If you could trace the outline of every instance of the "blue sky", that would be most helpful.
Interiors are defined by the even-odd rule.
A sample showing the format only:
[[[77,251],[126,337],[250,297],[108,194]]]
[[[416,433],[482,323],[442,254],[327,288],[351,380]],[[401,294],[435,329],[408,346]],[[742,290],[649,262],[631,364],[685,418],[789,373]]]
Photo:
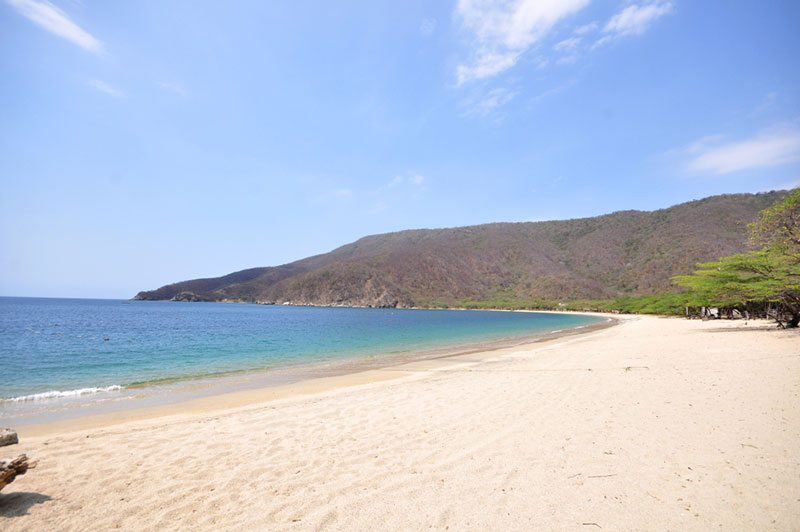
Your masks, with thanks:
[[[712,1],[466,0],[458,2],[331,2],[0,0],[0,295],[84,297],[125,297],[178,280],[219,275],[249,267],[281,264],[329,250],[369,234],[416,228],[446,227],[501,221],[532,221],[590,216],[626,209],[651,210],[715,194],[790,188],[800,184],[800,4],[793,2]]]

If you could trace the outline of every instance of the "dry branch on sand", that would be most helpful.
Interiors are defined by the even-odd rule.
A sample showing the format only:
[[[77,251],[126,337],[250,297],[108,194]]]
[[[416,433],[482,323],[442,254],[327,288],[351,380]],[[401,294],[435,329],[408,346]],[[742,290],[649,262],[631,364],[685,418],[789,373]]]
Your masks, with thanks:
[[[28,462],[28,458],[24,453],[16,458],[10,459],[0,460],[0,491],[7,485],[14,481],[17,476],[25,474],[28,470],[36,467],[37,462]]]

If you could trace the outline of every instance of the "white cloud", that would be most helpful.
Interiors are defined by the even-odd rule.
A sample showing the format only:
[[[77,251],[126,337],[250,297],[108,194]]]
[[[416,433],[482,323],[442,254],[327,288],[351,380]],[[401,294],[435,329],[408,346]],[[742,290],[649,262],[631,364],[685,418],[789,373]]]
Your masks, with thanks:
[[[491,53],[483,51],[474,64],[470,66],[464,65],[457,65],[457,72],[458,85],[474,79],[482,79],[494,76],[514,66],[522,52]]]
[[[329,189],[316,195],[309,197],[310,201],[316,204],[327,205],[341,205],[346,204],[356,197],[356,191],[350,188],[344,188]]]
[[[724,135],[716,134],[703,137],[691,143],[687,146],[686,151],[693,154],[703,152],[708,150],[709,145],[717,143],[721,141],[725,138]]]
[[[620,35],[642,35],[653,21],[670,12],[673,6],[669,1],[662,3],[655,3],[647,5],[633,5],[629,6],[612,18],[605,27],[603,31],[614,33]]]
[[[748,169],[777,166],[786,164],[800,160],[800,130],[788,130],[761,134],[751,139],[718,145],[719,136],[707,137],[693,143],[685,149],[688,153],[697,154],[688,162],[687,167],[693,171],[709,173],[720,175]]]
[[[386,188],[392,188],[403,185],[411,185],[419,187],[423,185],[424,181],[424,177],[419,174],[411,174],[407,175],[398,175],[386,185]]]
[[[515,97],[517,93],[505,88],[496,88],[489,91],[484,98],[477,103],[473,108],[473,113],[483,115],[487,114],[508,103]]]
[[[625,36],[643,34],[655,20],[671,12],[673,8],[672,3],[668,1],[664,2],[657,1],[652,3],[630,5],[612,17],[608,22],[603,29],[605,35],[594,44],[592,48],[596,48],[613,40]]]
[[[574,37],[563,40],[557,43],[553,47],[554,51],[563,55],[556,60],[556,64],[563,65],[575,63],[578,59],[580,54],[579,51],[579,47],[582,42],[583,38],[579,36],[580,37]]]
[[[591,47],[591,50],[594,50],[604,45],[613,40],[613,37],[607,35],[607,36],[602,37],[595,42]]]
[[[554,45],[553,49],[558,52],[564,52],[566,53],[574,51],[580,43],[582,39],[579,37],[574,37],[567,39],[563,40]]]
[[[120,90],[116,89],[109,84],[99,80],[93,79],[88,81],[89,85],[99,91],[115,97],[123,97],[124,93]]]
[[[187,93],[186,89],[181,85],[176,83],[166,82],[157,82],[157,86],[165,90],[173,92],[182,96],[185,96]]]
[[[90,34],[71,21],[65,13],[48,1],[26,0],[5,0],[21,14],[46,30],[75,44],[95,54],[104,54],[104,49],[102,43]]]
[[[592,22],[587,24],[586,24],[579,27],[574,30],[574,33],[578,35],[584,35],[593,31],[596,30],[599,26],[597,22]]]
[[[368,214],[372,215],[376,215],[381,213],[387,210],[389,206],[386,202],[382,201],[378,201],[368,210]]]
[[[473,60],[468,64],[459,64],[456,71],[458,86],[470,81],[492,77],[514,66],[525,51],[547,34],[558,21],[584,7],[590,0],[459,0],[455,11],[462,25],[473,37],[472,46]]]
[[[428,37],[433,34],[436,28],[437,24],[437,20],[434,18],[424,18],[421,22],[419,30],[423,36]]]

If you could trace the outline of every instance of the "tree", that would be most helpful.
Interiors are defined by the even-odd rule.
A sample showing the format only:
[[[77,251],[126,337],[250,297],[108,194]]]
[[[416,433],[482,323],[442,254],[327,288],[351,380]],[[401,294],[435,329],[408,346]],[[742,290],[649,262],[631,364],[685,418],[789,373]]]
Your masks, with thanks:
[[[691,288],[693,302],[699,305],[713,305],[728,306],[767,301],[779,302],[791,317],[787,323],[787,327],[797,327],[800,322],[800,188],[794,190],[783,200],[764,210],[750,227],[752,239],[764,246],[761,250],[722,258],[716,261],[699,264],[694,274],[673,278],[677,284]]]
[[[749,225],[752,240],[768,248],[777,253],[785,255],[800,263],[800,187],[793,190],[787,197],[761,212],[755,222]]]

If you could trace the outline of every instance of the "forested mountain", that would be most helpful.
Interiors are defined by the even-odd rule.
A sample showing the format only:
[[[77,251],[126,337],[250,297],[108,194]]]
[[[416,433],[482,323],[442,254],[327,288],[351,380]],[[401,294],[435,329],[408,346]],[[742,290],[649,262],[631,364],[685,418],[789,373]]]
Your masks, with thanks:
[[[135,299],[154,300],[225,301],[387,307],[425,306],[432,304],[454,304],[463,300],[485,300],[501,297],[513,299],[599,299],[677,290],[671,283],[671,276],[690,273],[696,263],[749,250],[747,226],[761,210],[787,195],[787,191],[769,193],[720,195],[651,212],[623,211],[597,217],[548,222],[500,223],[442,229],[423,229],[368,236],[327,253],[280,266],[254,268],[219,277],[180,282],[137,294]]]

